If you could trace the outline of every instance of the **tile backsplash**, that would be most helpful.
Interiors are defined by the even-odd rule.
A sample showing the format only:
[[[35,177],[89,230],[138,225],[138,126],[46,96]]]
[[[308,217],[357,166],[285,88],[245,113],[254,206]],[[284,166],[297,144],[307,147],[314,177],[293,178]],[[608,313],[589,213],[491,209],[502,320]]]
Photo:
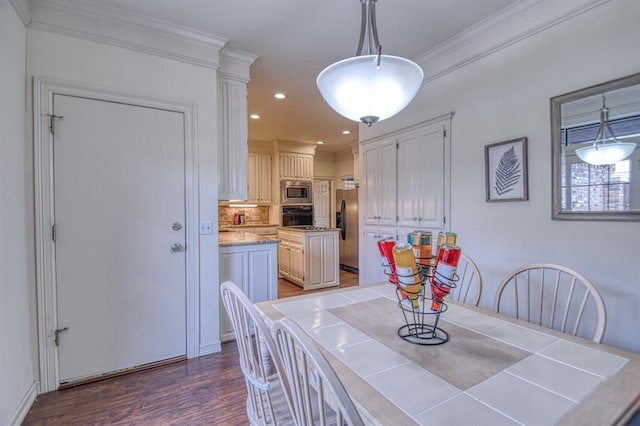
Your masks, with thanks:
[[[269,206],[245,207],[231,207],[227,205],[219,205],[218,217],[219,221],[219,226],[233,225],[233,218],[235,213],[243,211],[245,214],[245,225],[260,224],[269,224]]]

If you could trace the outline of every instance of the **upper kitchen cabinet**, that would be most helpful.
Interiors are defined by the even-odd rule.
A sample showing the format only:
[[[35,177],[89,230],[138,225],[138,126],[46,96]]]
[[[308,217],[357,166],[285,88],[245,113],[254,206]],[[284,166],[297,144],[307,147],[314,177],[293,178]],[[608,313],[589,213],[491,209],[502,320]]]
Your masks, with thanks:
[[[248,188],[248,197],[246,201],[259,204],[272,204],[271,187],[272,168],[271,166],[272,158],[270,154],[250,153],[248,155],[248,177],[249,181]]]
[[[364,144],[360,148],[360,188],[362,211],[362,217],[365,225],[371,225],[396,226],[396,218],[396,143],[395,138]]]
[[[280,153],[280,179],[285,180],[313,180],[313,155],[294,153]]]
[[[247,106],[247,83],[249,79],[249,66],[255,60],[255,56],[228,50],[222,50],[220,56],[220,66],[217,83],[218,91],[218,200],[247,200],[248,190],[247,180],[248,174],[248,129]]]
[[[316,148],[316,144],[311,144],[281,140],[276,140],[274,144],[274,154],[279,161],[274,162],[275,171],[273,175],[281,180],[306,181],[311,181],[314,177],[314,157]]]
[[[446,137],[446,123],[437,123],[402,135],[397,138],[398,147],[397,158],[397,192],[398,226],[433,229],[444,229],[444,149]]]

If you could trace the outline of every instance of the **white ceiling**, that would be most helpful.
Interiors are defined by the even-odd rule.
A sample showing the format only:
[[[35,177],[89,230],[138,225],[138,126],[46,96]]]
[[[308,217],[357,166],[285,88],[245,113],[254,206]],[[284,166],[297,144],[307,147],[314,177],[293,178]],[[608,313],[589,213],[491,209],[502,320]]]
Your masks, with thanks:
[[[317,151],[337,151],[349,148],[349,143],[358,141],[358,125],[340,116],[324,103],[315,85],[315,78],[322,69],[335,61],[355,55],[360,27],[360,2],[356,0],[102,0],[103,4],[229,39],[227,47],[259,56],[251,67],[251,80],[248,87],[249,113],[259,113],[261,120],[249,120],[249,139],[271,141],[277,139],[313,143],[318,140],[326,141]],[[413,59],[518,0],[379,0],[376,5],[378,30],[384,53]],[[284,91],[288,96],[286,100],[278,101],[273,98],[275,91]],[[351,135],[341,135],[343,129],[351,130]]]

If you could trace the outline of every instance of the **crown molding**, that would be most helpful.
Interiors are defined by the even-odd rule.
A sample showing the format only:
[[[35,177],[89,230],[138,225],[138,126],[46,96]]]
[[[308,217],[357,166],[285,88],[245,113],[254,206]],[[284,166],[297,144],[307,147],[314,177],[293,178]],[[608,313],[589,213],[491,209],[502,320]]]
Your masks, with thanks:
[[[13,7],[16,12],[26,27],[29,25],[30,21],[29,7],[28,0],[9,0],[9,2]]]
[[[238,50],[227,48],[223,48],[220,52],[220,67],[218,71],[219,77],[239,81],[247,84],[250,79],[250,75],[249,70],[250,66],[258,56]]]
[[[520,41],[606,3],[611,0],[521,0],[467,29],[416,58],[416,62],[425,70],[424,84]]]
[[[38,29],[133,50],[210,68],[216,69],[220,68],[219,53],[228,40],[217,36],[111,7],[92,0],[79,1],[75,0],[29,0],[30,28]]]
[[[289,152],[305,154],[315,155],[316,151],[317,144],[306,142],[300,142],[283,140],[277,139],[275,142],[278,152]]]

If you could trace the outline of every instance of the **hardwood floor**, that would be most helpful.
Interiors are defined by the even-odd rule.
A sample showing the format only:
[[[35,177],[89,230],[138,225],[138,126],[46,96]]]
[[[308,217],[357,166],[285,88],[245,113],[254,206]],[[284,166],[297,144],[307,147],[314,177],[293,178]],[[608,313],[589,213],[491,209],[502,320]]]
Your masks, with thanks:
[[[38,396],[25,419],[23,425],[166,425],[246,425],[248,421],[246,414],[246,388],[238,361],[238,352],[234,341],[222,343],[222,352],[141,371]],[[358,285],[358,275],[340,270],[340,286],[307,292],[291,282],[282,279],[278,279],[278,295],[282,298]]]
[[[346,271],[340,270],[340,286],[308,291],[303,291],[301,287],[291,282],[281,278],[278,279],[278,299],[279,299],[306,294],[310,294],[334,289],[357,286],[359,282],[359,278],[358,274],[351,273]]]
[[[234,341],[222,343],[222,352],[155,368],[38,396],[22,425],[170,425],[213,425],[246,425],[248,421],[246,414],[246,388],[238,361],[238,352]]]

